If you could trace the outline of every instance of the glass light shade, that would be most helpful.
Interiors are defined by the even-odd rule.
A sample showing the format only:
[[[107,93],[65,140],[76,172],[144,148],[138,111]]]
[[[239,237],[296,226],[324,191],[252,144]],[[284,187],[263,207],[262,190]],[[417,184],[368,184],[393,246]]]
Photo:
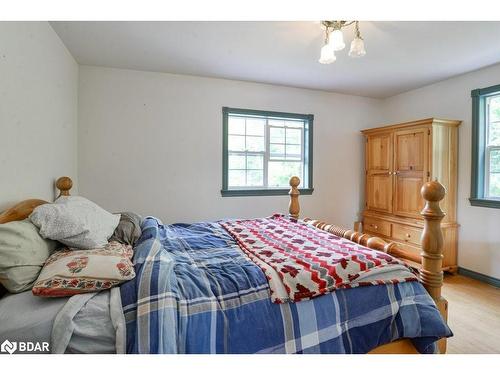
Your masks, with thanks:
[[[351,43],[349,54],[350,57],[361,57],[367,54],[366,53],[366,52],[363,39],[359,38],[355,38]]]
[[[335,62],[336,58],[334,52],[334,50],[332,49],[330,44],[326,44],[322,47],[319,62],[322,64],[329,64]]]
[[[332,31],[330,35],[330,40],[329,44],[330,44],[334,51],[339,51],[345,48],[345,45],[342,31],[339,29]]]

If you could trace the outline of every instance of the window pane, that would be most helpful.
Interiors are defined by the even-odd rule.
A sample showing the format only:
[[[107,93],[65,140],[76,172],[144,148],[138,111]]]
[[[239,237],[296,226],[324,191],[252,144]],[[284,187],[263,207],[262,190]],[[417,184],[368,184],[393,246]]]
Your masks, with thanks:
[[[262,170],[263,168],[263,155],[248,155],[247,158],[247,163],[246,168],[249,169],[257,169]]]
[[[500,173],[500,149],[494,149],[490,151],[490,170],[489,168],[490,173]]]
[[[500,149],[489,149],[489,178],[488,195],[491,197],[500,197]]]
[[[289,144],[300,144],[302,143],[301,138],[302,133],[300,129],[293,129],[287,128],[286,131],[286,143]]]
[[[228,149],[231,151],[245,151],[245,136],[229,135],[228,144]]]
[[[489,177],[489,196],[491,197],[500,198],[500,173],[491,173]]]
[[[287,143],[286,148],[286,155],[287,159],[293,158],[294,159],[301,159],[301,146],[299,145],[288,145]]]
[[[500,146],[500,122],[496,123],[491,123],[489,124],[488,135],[488,145],[493,145]]]
[[[291,176],[296,175],[303,179],[307,174],[304,170],[305,166],[305,153],[309,153],[308,143],[304,141],[305,127],[307,120],[294,118],[296,116],[268,117],[270,113],[254,111],[255,115],[251,114],[247,115],[229,112],[227,119],[227,149],[225,154],[228,159],[225,174],[227,180],[223,184],[233,191],[252,189],[289,189],[289,180]],[[300,187],[308,186],[305,182]]]
[[[247,171],[247,186],[263,186],[263,171],[249,170],[251,171]]]
[[[245,135],[245,119],[240,117],[235,117],[229,116],[228,121],[228,133],[230,134],[234,134]]]
[[[278,128],[270,127],[270,142],[273,143],[285,143],[285,129],[283,128]]]
[[[494,96],[496,97],[491,97],[489,100],[489,107],[490,111],[489,114],[489,118],[490,122],[493,121],[500,121],[500,96]]]
[[[284,120],[270,119],[268,121],[269,125],[281,127],[284,127],[285,123],[285,121]]]
[[[247,136],[246,139],[246,147],[247,151],[254,151],[252,152],[261,151],[265,151],[264,138],[265,137]]]
[[[247,135],[251,135],[264,136],[264,133],[266,121],[265,119],[254,119],[248,118],[246,124],[246,133]]]
[[[294,176],[298,176],[302,180],[302,162],[292,162],[274,161],[270,161],[268,169],[268,183],[270,187],[288,187],[290,177]],[[302,187],[302,181],[301,184]]]
[[[270,158],[284,158],[285,156],[285,145],[281,144],[272,144],[271,142],[270,147]]]
[[[233,154],[229,154],[229,169],[245,169],[245,155]]]
[[[229,186],[238,187],[244,186],[246,185],[245,180],[245,170],[229,170],[228,177],[228,184]]]
[[[303,127],[304,123],[302,120],[292,121],[294,120],[289,120],[284,122],[287,127]]]

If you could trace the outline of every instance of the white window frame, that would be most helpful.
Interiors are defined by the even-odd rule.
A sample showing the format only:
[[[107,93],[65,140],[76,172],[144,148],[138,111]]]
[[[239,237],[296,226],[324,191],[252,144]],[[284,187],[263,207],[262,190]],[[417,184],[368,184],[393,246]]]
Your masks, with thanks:
[[[275,112],[235,109],[223,107],[224,138],[223,145],[223,187],[221,191],[223,196],[253,195],[280,195],[288,193],[289,186],[269,186],[269,163],[276,161],[302,163],[302,169],[301,194],[311,194],[313,190],[312,185],[312,135],[313,115],[304,115]],[[264,151],[229,151],[229,118],[233,116],[245,118],[256,118],[265,119],[264,144]],[[248,155],[263,155],[263,176],[262,185],[256,186],[229,186],[229,159],[230,155],[238,155],[245,156],[245,171],[248,171],[246,162]],[[295,129],[300,130],[301,141],[300,158],[294,159],[287,159],[286,136],[287,129]],[[271,143],[270,134],[271,128],[275,128],[284,129],[285,134],[284,147],[284,157],[280,158],[271,158],[270,149]],[[299,127],[288,126],[285,122],[283,127],[270,124],[269,122],[274,119],[293,121],[300,121],[303,125]],[[245,137],[247,136],[245,125]],[[247,177],[245,172],[245,183]]]
[[[491,152],[494,151],[500,151],[500,146],[492,146],[488,145],[485,149],[485,189],[484,196],[489,199],[498,200],[500,200],[500,196],[493,196],[489,194],[490,190],[490,184],[489,186],[491,172],[490,171],[490,164]]]
[[[487,97],[486,101],[485,110],[485,130],[486,134],[485,141],[485,163],[484,186],[484,197],[488,199],[495,200],[500,200],[500,196],[493,196],[489,194],[490,190],[490,176],[491,174],[490,169],[490,165],[491,155],[492,151],[496,151],[500,150],[500,146],[492,145],[489,144],[489,134],[491,122],[489,116],[490,111],[489,104],[492,98],[500,98],[500,94]],[[499,123],[500,121],[495,121],[495,123]]]

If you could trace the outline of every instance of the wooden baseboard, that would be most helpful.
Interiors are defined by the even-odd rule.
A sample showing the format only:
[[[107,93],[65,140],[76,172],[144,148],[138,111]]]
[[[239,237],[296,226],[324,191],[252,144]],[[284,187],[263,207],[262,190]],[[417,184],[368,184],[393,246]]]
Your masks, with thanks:
[[[472,278],[486,283],[498,288],[500,288],[500,279],[494,278],[496,277],[489,276],[470,270],[460,267],[458,267],[458,273],[464,276]]]

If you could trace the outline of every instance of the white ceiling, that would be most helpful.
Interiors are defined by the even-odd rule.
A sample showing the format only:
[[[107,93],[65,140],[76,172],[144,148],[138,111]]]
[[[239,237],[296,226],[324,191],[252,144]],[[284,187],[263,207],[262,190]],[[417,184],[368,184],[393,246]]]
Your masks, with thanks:
[[[359,22],[368,54],[360,59],[349,58],[347,54],[353,35],[352,26],[345,33],[346,49],[337,53],[337,61],[329,66],[317,63],[323,40],[323,33],[318,22],[182,22],[51,22],[51,25],[80,64],[215,77],[292,86],[380,98],[387,97],[470,71],[500,62],[500,22]]]

